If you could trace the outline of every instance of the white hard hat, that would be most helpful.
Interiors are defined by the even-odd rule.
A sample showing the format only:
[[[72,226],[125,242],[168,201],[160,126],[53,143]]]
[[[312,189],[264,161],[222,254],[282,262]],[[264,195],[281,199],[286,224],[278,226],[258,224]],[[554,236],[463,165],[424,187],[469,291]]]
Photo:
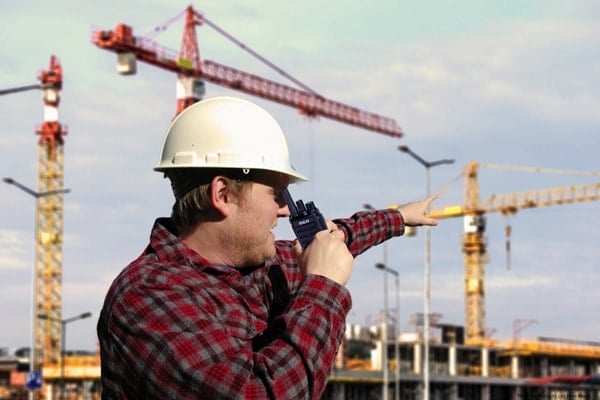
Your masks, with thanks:
[[[221,96],[200,101],[183,110],[173,121],[167,131],[162,146],[160,160],[154,170],[163,172],[177,168],[231,168],[249,170],[256,169],[274,171],[286,174],[290,177],[290,183],[298,181],[307,181],[306,177],[295,170],[290,161],[288,148],[285,137],[279,125],[271,115],[259,106],[246,100],[233,97]]]

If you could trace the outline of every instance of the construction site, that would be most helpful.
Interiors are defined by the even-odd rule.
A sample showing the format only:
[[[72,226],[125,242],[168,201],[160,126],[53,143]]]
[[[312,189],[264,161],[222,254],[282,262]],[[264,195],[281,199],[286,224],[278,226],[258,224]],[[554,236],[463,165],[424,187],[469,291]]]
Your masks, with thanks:
[[[535,319],[514,319],[511,338],[503,340],[493,338],[486,324],[486,285],[485,266],[489,261],[486,223],[488,214],[511,216],[539,208],[561,208],[600,200],[600,181],[493,195],[482,199],[479,178],[480,169],[489,169],[598,177],[600,172],[553,168],[541,168],[472,161],[462,167],[463,203],[430,209],[429,215],[439,220],[462,219],[464,228],[461,234],[463,269],[464,322],[446,323],[432,310],[426,296],[423,311],[411,314],[411,331],[400,330],[400,321],[389,311],[400,305],[389,305],[377,323],[368,326],[349,323],[322,400],[400,399],[405,400],[520,400],[563,399],[600,400],[600,342],[542,336],[525,340],[522,333]],[[64,197],[69,191],[64,182],[66,125],[61,122],[59,111],[64,75],[59,55],[51,55],[49,65],[38,74],[39,83],[0,90],[0,95],[18,96],[21,91],[42,90],[44,119],[34,133],[38,134],[37,185],[35,191],[11,178],[4,178],[4,183],[35,197],[35,248],[31,345],[16,352],[4,350],[0,353],[0,399],[100,399],[100,353],[68,351],[65,342],[67,323],[91,317],[91,312],[68,318],[63,314],[63,241]],[[117,74],[135,76],[141,64],[164,70],[166,79],[176,77],[175,115],[207,96],[207,83],[270,101],[297,111],[309,119],[323,118],[392,138],[402,138],[406,135],[395,119],[326,98],[283,71],[211,21],[190,5],[167,24],[183,21],[184,27],[179,51],[164,47],[151,38],[137,35],[133,27],[125,23],[101,29],[92,28],[90,45],[115,57]],[[201,59],[196,30],[200,26],[209,27],[294,83],[290,86],[223,64]],[[436,164],[425,161],[406,145],[397,147],[428,168]],[[426,241],[425,286],[429,277],[429,229],[423,233]],[[505,244],[508,264],[510,259],[511,225],[505,225]],[[385,259],[378,267],[385,276],[398,276]],[[439,160],[450,165],[455,160]]]

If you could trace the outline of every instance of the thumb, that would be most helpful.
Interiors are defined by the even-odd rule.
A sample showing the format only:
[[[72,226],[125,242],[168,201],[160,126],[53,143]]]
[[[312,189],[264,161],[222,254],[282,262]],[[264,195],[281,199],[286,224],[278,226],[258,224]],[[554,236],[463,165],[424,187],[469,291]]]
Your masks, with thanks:
[[[293,247],[294,245],[294,250],[297,256],[299,256],[302,254],[303,250],[301,245],[298,239],[295,239],[294,242]]]

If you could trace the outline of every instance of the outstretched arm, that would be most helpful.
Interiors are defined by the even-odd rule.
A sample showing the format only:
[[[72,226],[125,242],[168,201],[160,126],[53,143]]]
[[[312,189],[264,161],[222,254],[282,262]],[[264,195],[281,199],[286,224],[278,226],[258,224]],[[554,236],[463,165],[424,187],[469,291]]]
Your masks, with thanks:
[[[343,218],[334,220],[340,229],[344,231],[346,244],[353,256],[357,256],[371,247],[391,238],[403,235],[405,226],[413,226],[428,225],[433,226],[437,225],[437,220],[425,216],[430,205],[437,195],[432,195],[423,200],[408,203],[401,205],[374,211],[360,211],[348,218]]]

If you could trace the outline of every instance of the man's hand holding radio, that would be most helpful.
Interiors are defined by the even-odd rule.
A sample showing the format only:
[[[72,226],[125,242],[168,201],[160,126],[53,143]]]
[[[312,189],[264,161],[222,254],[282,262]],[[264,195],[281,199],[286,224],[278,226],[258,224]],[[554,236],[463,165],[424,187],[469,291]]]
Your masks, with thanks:
[[[354,259],[346,245],[344,232],[340,230],[331,220],[326,221],[328,229],[317,232],[310,244],[304,250],[297,240],[295,244],[295,250],[298,255],[301,269],[304,274],[312,274],[324,276],[335,281],[341,285],[345,285],[349,279],[352,271],[353,263]]]

